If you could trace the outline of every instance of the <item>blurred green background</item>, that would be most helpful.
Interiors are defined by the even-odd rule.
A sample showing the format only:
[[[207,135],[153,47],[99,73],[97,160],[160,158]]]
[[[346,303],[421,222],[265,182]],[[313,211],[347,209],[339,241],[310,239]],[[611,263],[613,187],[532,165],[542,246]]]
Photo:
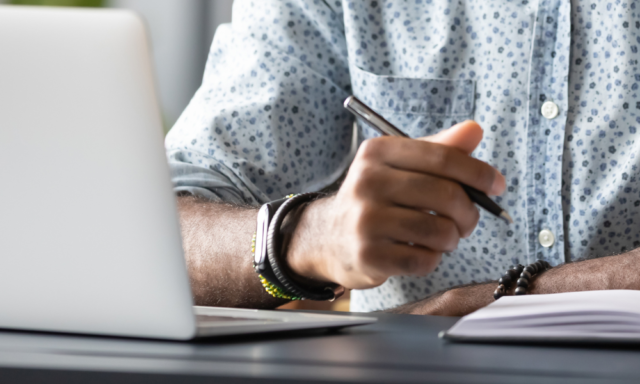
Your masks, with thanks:
[[[34,5],[57,6],[75,6],[96,7],[100,7],[104,5],[104,0],[10,0],[8,4],[23,5]]]

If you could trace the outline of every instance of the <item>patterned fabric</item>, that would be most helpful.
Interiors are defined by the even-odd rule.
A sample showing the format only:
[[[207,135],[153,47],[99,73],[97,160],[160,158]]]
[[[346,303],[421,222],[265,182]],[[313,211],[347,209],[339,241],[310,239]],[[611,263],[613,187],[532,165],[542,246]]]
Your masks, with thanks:
[[[429,135],[466,119],[476,119],[485,130],[484,139],[473,155],[499,169],[507,178],[508,192],[495,200],[509,211],[516,223],[509,226],[484,212],[472,237],[462,240],[457,251],[446,255],[436,271],[425,277],[394,277],[378,288],[352,293],[352,310],[361,311],[379,310],[412,301],[460,284],[496,279],[510,264],[545,260],[554,265],[578,258],[606,256],[639,247],[640,180],[638,173],[640,111],[638,55],[640,40],[639,2],[603,2],[575,0],[462,0],[316,1],[236,0],[232,24],[221,27],[215,36],[202,86],[166,140],[176,191],[186,191],[220,201],[258,204],[290,194],[316,190],[333,182],[349,164],[353,119],[342,109],[342,100],[352,92],[413,137]],[[552,101],[559,107],[559,116],[549,120],[540,113],[543,102]],[[556,239],[551,248],[542,247],[537,236],[542,229],[549,229]],[[360,127],[358,141],[377,135],[368,127]]]

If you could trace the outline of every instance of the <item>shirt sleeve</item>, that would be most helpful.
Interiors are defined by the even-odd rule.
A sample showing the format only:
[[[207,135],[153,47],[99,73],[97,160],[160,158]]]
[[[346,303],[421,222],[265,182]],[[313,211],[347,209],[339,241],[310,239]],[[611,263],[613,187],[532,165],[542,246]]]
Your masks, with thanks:
[[[186,109],[166,138],[166,147],[175,191],[189,193],[216,201],[255,205],[280,198],[288,194],[318,190],[334,182],[350,163],[353,118],[343,110],[342,103],[351,90],[341,6],[338,2],[315,1],[235,0],[232,23],[218,28],[209,55],[202,84]]]

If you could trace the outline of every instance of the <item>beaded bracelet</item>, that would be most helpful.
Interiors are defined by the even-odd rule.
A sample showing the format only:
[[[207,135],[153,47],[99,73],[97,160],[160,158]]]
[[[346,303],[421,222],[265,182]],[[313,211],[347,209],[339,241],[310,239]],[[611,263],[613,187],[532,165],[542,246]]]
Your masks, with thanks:
[[[525,268],[522,272],[519,279],[517,281],[517,287],[515,291],[515,295],[524,295],[527,293],[527,289],[529,285],[529,280],[536,275],[550,268],[550,264],[546,261],[542,260],[538,260]]]
[[[259,275],[260,280],[267,293],[274,297],[288,300],[293,301],[300,300],[304,299],[301,297],[295,296],[286,292],[278,287],[272,284],[261,275]]]
[[[261,275],[259,275],[260,282],[265,289],[265,291],[275,298],[279,298],[293,301],[298,300],[302,300],[302,298],[295,295],[284,290],[268,281],[266,278]],[[252,244],[251,248],[252,254],[252,259],[256,258],[255,257],[256,243],[256,238],[257,234],[255,232],[252,239]]]
[[[493,294],[494,299],[496,300],[505,295],[508,290],[510,289],[512,284],[516,279],[519,276],[516,283],[517,286],[515,291],[515,295],[526,295],[530,279],[536,275],[550,268],[550,264],[543,260],[539,260],[525,267],[519,264],[515,266],[510,267],[500,279],[498,287]]]
[[[497,288],[493,294],[494,299],[496,300],[505,295],[508,289],[510,289],[512,281],[520,274],[521,274],[525,267],[519,264],[515,266],[511,266],[499,280],[498,282],[499,284]]]

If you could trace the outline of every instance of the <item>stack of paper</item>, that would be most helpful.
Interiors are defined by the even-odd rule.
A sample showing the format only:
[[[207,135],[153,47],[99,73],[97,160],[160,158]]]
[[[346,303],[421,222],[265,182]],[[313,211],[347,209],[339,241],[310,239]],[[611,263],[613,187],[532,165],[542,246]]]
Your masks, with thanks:
[[[486,307],[462,318],[449,330],[441,334],[442,338],[463,341],[532,341],[536,342],[551,341],[620,342],[631,342],[640,343],[640,291],[626,290],[610,290],[608,291],[592,291],[539,295],[509,296],[501,298]]]

